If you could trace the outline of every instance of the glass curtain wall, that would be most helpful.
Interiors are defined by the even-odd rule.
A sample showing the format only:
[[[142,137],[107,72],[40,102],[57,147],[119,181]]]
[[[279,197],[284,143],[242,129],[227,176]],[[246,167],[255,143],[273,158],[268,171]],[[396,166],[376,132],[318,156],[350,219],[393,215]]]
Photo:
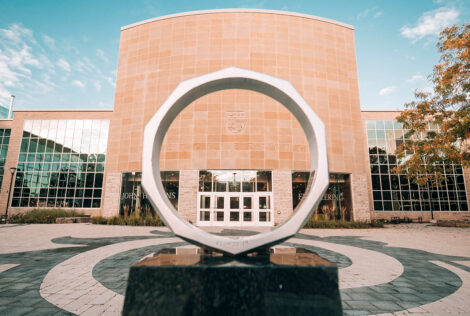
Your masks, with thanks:
[[[125,216],[129,215],[135,212],[145,214],[145,215],[156,214],[148,200],[146,194],[143,190],[141,185],[142,173],[140,172],[127,172],[122,174],[121,200],[120,203],[120,215]],[[179,185],[179,171],[161,171],[162,184],[166,193],[167,197],[176,210],[178,209]]]
[[[272,192],[272,182],[271,171],[231,170],[201,170],[199,173],[199,191],[202,192]]]
[[[54,207],[77,208],[101,208],[101,203],[109,125],[109,120],[26,120],[24,125],[13,194],[12,207]]]
[[[5,166],[8,148],[11,130],[9,129],[0,129],[0,190],[2,185],[5,170]]]
[[[404,142],[406,131],[399,122],[390,120],[366,120],[373,197],[375,211],[430,211],[431,207],[435,211],[467,211],[468,207],[462,166],[451,164],[443,166],[446,181],[441,187],[430,185],[424,187],[420,187],[406,178],[405,174],[396,174],[391,171],[398,164],[394,153],[397,147]]]
[[[329,186],[318,207],[314,215],[317,218],[331,219],[352,220],[352,209],[350,183],[350,179],[349,174],[330,174]],[[292,172],[292,196],[294,212],[300,204],[307,188],[310,172]]]

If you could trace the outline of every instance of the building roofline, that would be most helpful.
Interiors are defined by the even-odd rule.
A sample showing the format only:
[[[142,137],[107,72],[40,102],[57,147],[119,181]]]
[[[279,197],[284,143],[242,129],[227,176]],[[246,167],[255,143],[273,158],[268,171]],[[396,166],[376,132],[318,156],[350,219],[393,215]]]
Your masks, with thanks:
[[[344,23],[329,19],[306,14],[284,11],[277,10],[257,9],[233,8],[231,9],[218,9],[206,10],[194,11],[172,14],[153,18],[145,20],[131,24],[121,27],[121,31],[122,31],[138,26],[156,21],[180,17],[195,15],[209,14],[220,13],[257,13],[272,14],[293,16],[315,20],[333,24],[354,30],[354,27],[350,25]]]
[[[397,109],[395,110],[361,110],[361,112],[403,112],[403,109]]]
[[[115,110],[113,109],[14,109],[13,112],[112,112]]]

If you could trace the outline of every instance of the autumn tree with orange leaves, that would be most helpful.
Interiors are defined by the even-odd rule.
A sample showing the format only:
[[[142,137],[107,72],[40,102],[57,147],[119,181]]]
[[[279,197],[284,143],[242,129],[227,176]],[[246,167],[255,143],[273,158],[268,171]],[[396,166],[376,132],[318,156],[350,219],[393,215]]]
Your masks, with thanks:
[[[395,153],[400,164],[394,170],[398,173],[404,173],[417,184],[421,186],[440,186],[445,180],[443,173],[443,165],[451,163],[460,164],[466,167],[470,167],[470,24],[465,24],[461,26],[456,25],[444,29],[440,34],[437,46],[441,54],[441,63],[434,67],[430,80],[433,84],[434,92],[430,93],[419,91],[415,92],[415,100],[405,105],[405,110],[396,118],[408,132],[405,136],[405,142],[398,147]]]

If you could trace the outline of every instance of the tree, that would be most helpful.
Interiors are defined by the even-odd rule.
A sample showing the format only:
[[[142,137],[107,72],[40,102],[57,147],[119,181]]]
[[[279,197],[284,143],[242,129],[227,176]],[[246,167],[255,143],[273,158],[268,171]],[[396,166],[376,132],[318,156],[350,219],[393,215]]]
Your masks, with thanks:
[[[405,105],[405,110],[396,118],[407,131],[404,142],[397,148],[396,153],[399,165],[393,170],[398,173],[404,173],[417,184],[421,186],[440,186],[445,180],[443,169],[445,165],[451,163],[460,164],[466,167],[470,166],[470,24],[465,24],[461,26],[455,25],[444,29],[440,34],[437,46],[441,54],[440,64],[434,66],[433,74],[429,77],[435,88],[433,93],[415,91],[415,100]]]

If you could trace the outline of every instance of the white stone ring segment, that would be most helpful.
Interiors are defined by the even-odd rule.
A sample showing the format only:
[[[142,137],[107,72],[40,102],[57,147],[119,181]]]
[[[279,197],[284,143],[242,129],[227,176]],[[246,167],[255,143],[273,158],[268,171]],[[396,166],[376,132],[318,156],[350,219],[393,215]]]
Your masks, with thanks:
[[[150,202],[166,225],[179,237],[191,243],[205,248],[218,250],[228,254],[235,255],[280,243],[293,236],[300,230],[318,205],[328,186],[329,178],[326,137],[324,124],[293,86],[287,81],[264,74],[235,67],[231,67],[181,82],[157,111],[145,127],[143,148],[142,185],[148,196]],[[160,154],[165,135],[172,122],[181,111],[194,101],[203,96],[214,92],[228,89],[243,89],[259,92],[272,98],[286,107],[296,118],[304,130],[309,145],[311,176],[310,187],[301,204],[290,218],[280,226],[270,231],[247,237],[238,238],[213,235],[198,228],[186,221],[173,207],[167,198],[160,178]]]

